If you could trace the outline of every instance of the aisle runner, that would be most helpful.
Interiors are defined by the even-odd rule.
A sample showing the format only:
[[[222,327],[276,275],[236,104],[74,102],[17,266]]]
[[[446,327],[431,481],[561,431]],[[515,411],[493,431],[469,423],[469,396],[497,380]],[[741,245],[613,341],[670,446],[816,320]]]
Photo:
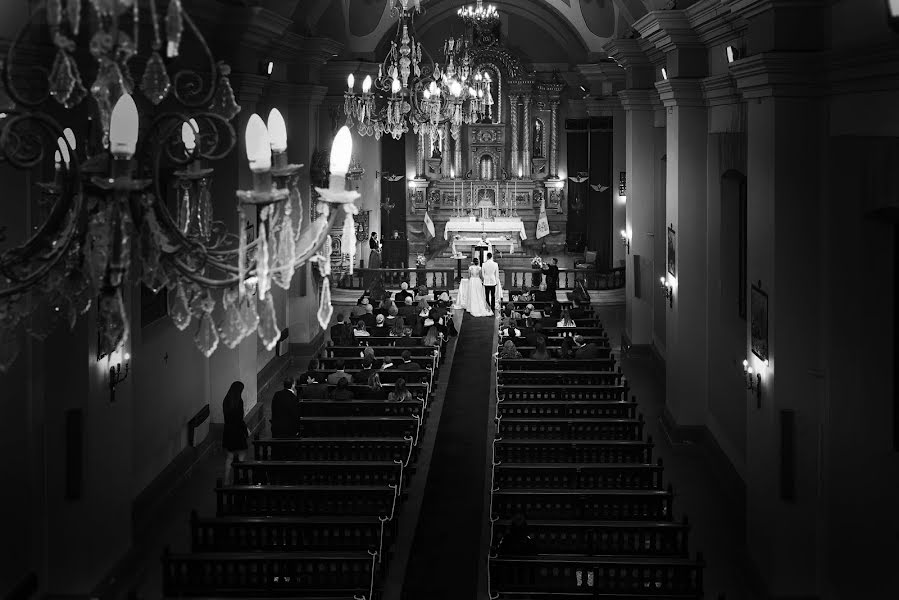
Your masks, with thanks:
[[[466,314],[457,342],[423,500],[403,587],[403,600],[466,600],[476,598],[483,513],[486,447],[491,368],[491,349],[496,323],[493,318],[474,318]]]

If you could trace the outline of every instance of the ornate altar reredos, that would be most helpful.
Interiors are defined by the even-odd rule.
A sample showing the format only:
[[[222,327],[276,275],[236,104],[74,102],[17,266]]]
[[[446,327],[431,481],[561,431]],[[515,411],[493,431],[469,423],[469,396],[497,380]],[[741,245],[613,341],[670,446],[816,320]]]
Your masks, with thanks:
[[[445,239],[447,220],[475,222],[520,219],[532,243],[541,206],[544,201],[553,236],[564,238],[565,221],[562,212],[565,182],[559,178],[560,126],[559,99],[565,84],[558,77],[535,73],[499,42],[499,32],[469,32],[474,43],[471,55],[472,73],[479,73],[488,81],[485,116],[478,122],[454,128],[448,123],[442,125],[433,136],[424,130],[414,138],[417,148],[415,169],[416,177],[409,182],[409,228],[410,251],[424,251],[423,220],[426,209],[435,223],[438,239]],[[514,251],[523,250],[519,243],[510,247]]]

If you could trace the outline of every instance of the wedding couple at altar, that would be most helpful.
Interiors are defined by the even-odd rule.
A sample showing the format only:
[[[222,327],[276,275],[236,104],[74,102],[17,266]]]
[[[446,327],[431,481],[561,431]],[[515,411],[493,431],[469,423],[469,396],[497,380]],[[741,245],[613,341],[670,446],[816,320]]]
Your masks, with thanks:
[[[462,308],[474,317],[482,317],[493,316],[497,303],[497,298],[502,298],[502,288],[499,278],[499,266],[493,259],[492,253],[488,252],[482,266],[478,258],[473,258],[472,263],[468,270],[469,278],[461,280],[457,302],[458,307]]]

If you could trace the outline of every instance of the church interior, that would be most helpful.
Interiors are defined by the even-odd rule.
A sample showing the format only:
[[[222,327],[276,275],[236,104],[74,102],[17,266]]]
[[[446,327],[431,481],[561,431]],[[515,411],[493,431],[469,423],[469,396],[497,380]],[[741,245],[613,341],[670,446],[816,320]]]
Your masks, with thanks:
[[[899,563],[899,125],[899,0],[0,0],[0,443],[3,449],[0,593],[7,599],[279,598],[369,600],[862,599],[896,596],[889,574]]]

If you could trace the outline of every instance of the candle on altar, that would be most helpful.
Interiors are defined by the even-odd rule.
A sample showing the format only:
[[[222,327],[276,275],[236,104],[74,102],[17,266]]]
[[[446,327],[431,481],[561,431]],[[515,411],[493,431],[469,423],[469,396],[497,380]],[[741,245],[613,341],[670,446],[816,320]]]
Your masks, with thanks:
[[[456,195],[456,186],[455,173],[454,169],[451,169],[451,177],[453,181],[453,202],[454,206],[455,206],[457,202]]]

